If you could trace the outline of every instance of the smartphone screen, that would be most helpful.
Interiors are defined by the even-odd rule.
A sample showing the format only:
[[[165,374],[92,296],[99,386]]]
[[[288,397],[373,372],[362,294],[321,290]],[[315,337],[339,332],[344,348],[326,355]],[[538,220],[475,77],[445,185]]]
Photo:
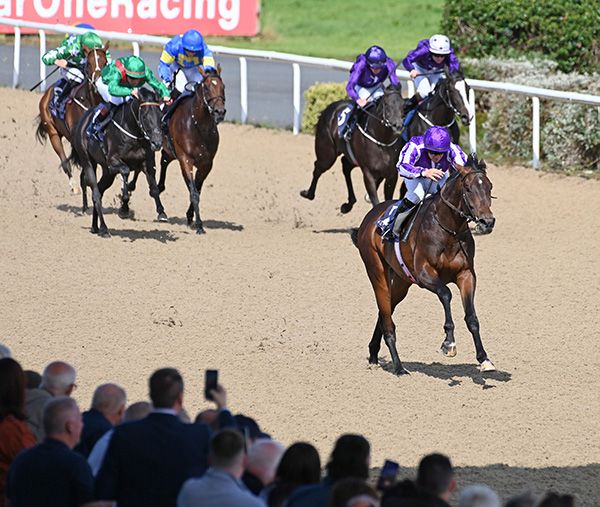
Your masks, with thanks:
[[[211,370],[207,369],[205,372],[205,386],[204,391],[205,399],[213,401],[210,391],[217,388],[218,378],[218,370]]]
[[[388,489],[394,485],[396,481],[399,469],[399,465],[397,462],[386,460],[382,469],[381,468],[380,476],[378,482],[377,487],[380,491],[384,491]]]

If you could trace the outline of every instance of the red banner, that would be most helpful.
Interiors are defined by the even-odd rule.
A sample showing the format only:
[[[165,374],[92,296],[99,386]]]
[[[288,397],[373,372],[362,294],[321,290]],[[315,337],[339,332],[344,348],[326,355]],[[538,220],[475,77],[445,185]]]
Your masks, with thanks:
[[[24,20],[32,22],[55,23],[74,25],[81,23],[88,23],[100,30],[142,34],[169,35],[181,33],[192,28],[199,30],[203,35],[221,35],[252,36],[258,33],[259,0],[0,0],[0,17]],[[0,32],[9,33],[13,31],[12,27],[0,24]]]

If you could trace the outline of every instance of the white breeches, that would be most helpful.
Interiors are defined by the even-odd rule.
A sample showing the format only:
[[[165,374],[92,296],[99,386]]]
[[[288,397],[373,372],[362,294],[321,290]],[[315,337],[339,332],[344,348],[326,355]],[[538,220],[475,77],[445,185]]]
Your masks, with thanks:
[[[426,75],[419,75],[414,78],[414,82],[416,91],[422,99],[423,98],[430,94],[433,90],[438,81],[444,77],[444,72],[439,73]],[[413,65],[420,74],[427,74],[433,72],[433,70],[428,70],[421,67],[417,65]]]
[[[370,102],[375,100],[384,95],[384,88],[380,83],[372,87],[363,87],[356,85],[354,88],[358,95],[362,99],[366,99]]]
[[[203,80],[203,78],[199,71],[197,66],[189,68],[180,68],[176,74],[175,81],[175,87],[179,92],[183,93],[185,89],[185,85],[189,82],[194,82],[201,83]]]
[[[108,90],[108,86],[102,80],[102,78],[98,78],[96,82],[96,87],[100,95],[105,102],[109,102],[115,105],[119,105],[130,100],[131,100],[132,96],[122,97],[112,96]]]
[[[85,77],[81,70],[74,68],[68,67],[70,68],[60,68],[60,76],[72,83],[81,83],[84,81]]]
[[[404,181],[407,191],[405,197],[413,203],[417,204],[422,201],[427,194],[435,194],[442,188],[448,178],[448,172],[445,172],[443,177],[437,182],[424,177],[420,177],[413,179],[405,179]]]

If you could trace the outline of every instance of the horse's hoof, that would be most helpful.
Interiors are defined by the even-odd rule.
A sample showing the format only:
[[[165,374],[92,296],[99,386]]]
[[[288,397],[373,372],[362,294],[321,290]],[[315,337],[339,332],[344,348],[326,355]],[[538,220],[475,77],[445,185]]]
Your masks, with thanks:
[[[305,198],[313,201],[315,196],[313,192],[312,195],[310,192],[306,190],[302,190],[300,193],[301,196]]]
[[[91,227],[93,228],[90,229],[90,233],[94,234],[98,234],[99,232],[100,231],[96,228]]]
[[[403,367],[399,367],[394,370],[394,373],[398,376],[410,375],[410,372],[404,368]]]
[[[353,209],[353,204],[349,203],[343,203],[340,208],[341,213],[345,214],[349,212]]]
[[[205,228],[201,226],[196,228],[196,233],[200,235],[205,234],[206,234]]]
[[[129,218],[130,210],[127,206],[127,208],[121,207],[118,212],[118,216],[123,219],[125,219]]]
[[[99,231],[99,236],[103,238],[110,238],[111,236],[109,231],[107,230],[109,229],[107,229]]]
[[[160,222],[168,222],[168,218],[166,214],[167,213],[161,212],[163,213],[159,213],[157,219]]]
[[[487,359],[480,363],[479,367],[481,372],[491,372],[496,371],[496,368],[494,364],[488,359]]]
[[[447,344],[444,342],[440,348],[440,352],[444,355],[448,357],[455,357],[457,354],[457,350],[456,343]]]
[[[370,365],[371,364],[374,365],[378,365],[378,358],[376,355],[375,357],[371,356],[368,361]]]

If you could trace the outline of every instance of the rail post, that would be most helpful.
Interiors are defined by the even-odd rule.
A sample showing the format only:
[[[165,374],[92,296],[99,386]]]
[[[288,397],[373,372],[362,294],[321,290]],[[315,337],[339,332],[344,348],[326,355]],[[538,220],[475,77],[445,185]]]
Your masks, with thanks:
[[[293,63],[293,109],[294,113],[293,120],[293,134],[298,135],[300,131],[300,121],[301,117],[300,113],[301,99],[301,74],[300,67],[298,63]]]
[[[533,157],[532,164],[534,169],[539,169],[540,161],[540,99],[536,96],[532,96],[532,135],[533,153]]]
[[[468,98],[470,111],[473,115],[471,122],[469,126],[469,133],[470,149],[471,153],[476,152],[476,121],[475,98],[475,93],[472,87],[469,90],[469,96]]]
[[[247,62],[245,57],[239,57],[240,67],[240,91],[241,113],[241,123],[246,125],[248,118],[248,96],[247,73]]]
[[[21,31],[20,27],[14,27],[15,41],[14,51],[13,58],[13,88],[16,88],[18,86],[20,77],[20,59],[21,37]]]
[[[40,88],[41,92],[45,92],[47,87],[46,76],[46,65],[42,61],[42,57],[46,52],[46,35],[43,29],[38,30],[40,42],[39,56],[40,76],[41,83]]]

